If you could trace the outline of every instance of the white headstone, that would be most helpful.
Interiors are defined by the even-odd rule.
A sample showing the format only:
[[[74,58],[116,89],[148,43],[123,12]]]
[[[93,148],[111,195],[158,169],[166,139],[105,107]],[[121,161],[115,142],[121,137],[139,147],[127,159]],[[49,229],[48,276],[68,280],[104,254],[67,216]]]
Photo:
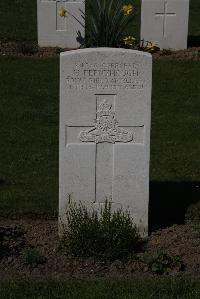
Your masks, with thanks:
[[[144,39],[145,41],[156,42],[161,49],[186,49],[187,47],[188,26],[189,10],[189,0],[142,0],[141,21],[141,39]]]
[[[97,48],[72,51],[61,54],[60,63],[60,143],[59,172],[60,206],[60,219],[63,224],[65,223],[66,204],[69,196],[76,201],[81,201],[89,207],[99,210],[107,199],[112,202],[112,209],[122,208],[130,212],[142,235],[146,235],[148,230],[149,167],[150,143],[151,88],[152,84],[152,59],[149,53],[123,49]]]
[[[37,0],[37,11],[38,33],[38,44],[42,47],[55,47],[78,48],[81,44],[76,40],[77,36],[77,32],[80,31],[83,38],[84,36],[84,29],[72,16],[68,15],[61,17],[60,15],[60,11],[62,8],[68,11],[73,15],[84,25],[84,21],[81,16],[83,11],[85,13],[85,4],[83,0],[68,1],[66,0]]]

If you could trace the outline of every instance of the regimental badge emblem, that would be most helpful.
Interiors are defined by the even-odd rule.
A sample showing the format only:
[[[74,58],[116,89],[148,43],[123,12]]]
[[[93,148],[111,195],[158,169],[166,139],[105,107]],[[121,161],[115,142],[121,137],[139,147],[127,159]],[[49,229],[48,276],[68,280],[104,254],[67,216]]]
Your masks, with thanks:
[[[120,127],[116,118],[115,112],[112,109],[112,104],[106,99],[104,99],[102,103],[101,102],[97,110],[95,123],[94,127],[88,130],[81,131],[79,135],[79,137],[80,141],[85,142],[93,142],[98,143],[107,142],[111,143],[120,142],[125,143],[133,141],[133,133],[126,130]]]

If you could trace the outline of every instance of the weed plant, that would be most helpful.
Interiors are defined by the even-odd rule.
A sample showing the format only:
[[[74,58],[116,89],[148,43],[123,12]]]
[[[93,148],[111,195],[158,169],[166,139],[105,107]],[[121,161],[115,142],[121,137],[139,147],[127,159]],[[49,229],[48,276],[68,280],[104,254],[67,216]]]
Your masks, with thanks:
[[[39,250],[37,250],[33,248],[34,249],[28,249],[24,254],[24,258],[23,256],[24,262],[25,265],[29,265],[32,268],[34,268],[38,266],[38,265],[42,265],[46,263],[47,260],[45,256],[41,255],[38,251]]]
[[[158,252],[154,254],[155,255],[145,257],[144,260],[146,262],[148,270],[155,274],[161,275],[165,274],[169,274],[174,271],[177,272],[184,270],[184,264],[181,257],[177,255],[176,256],[172,256],[164,252]]]
[[[106,202],[104,206],[99,213],[96,211],[87,209],[82,203],[77,204],[69,202],[66,216],[67,218],[67,224],[64,235],[64,244],[68,254],[74,256],[82,256],[87,257],[91,256],[96,257],[114,259],[126,257],[129,254],[137,250],[141,240],[138,231],[131,218],[129,212],[124,212],[120,209],[111,213],[111,203]]]

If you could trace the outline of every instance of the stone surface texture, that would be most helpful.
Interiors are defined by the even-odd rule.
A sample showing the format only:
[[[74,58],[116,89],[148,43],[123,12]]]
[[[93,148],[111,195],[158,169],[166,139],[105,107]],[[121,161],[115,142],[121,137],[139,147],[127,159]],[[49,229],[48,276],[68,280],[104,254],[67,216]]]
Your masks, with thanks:
[[[85,13],[85,4],[83,0],[75,1],[70,1],[62,0],[64,1],[52,0],[37,0],[37,12],[38,34],[38,42],[39,46],[44,47],[60,47],[73,49],[79,47],[80,43],[76,40],[78,30],[84,38],[84,28],[72,16],[68,15],[65,17],[60,17],[59,13],[62,7],[73,15],[84,25],[84,21],[81,16],[82,15],[81,11]]]
[[[173,49],[177,50],[182,49],[186,49],[187,47],[188,24],[189,12],[189,0],[142,0],[141,21],[141,39],[144,39],[145,41],[156,42],[161,49]]]
[[[149,168],[150,146],[151,87],[152,83],[152,58],[150,54],[133,50],[104,48],[70,51],[61,53],[60,62],[60,146],[59,168],[60,216],[61,223],[65,223],[66,206],[69,198],[77,202],[81,201],[86,205],[99,211],[107,199],[112,202],[112,210],[122,208],[130,212],[142,235],[147,235],[148,229]]]

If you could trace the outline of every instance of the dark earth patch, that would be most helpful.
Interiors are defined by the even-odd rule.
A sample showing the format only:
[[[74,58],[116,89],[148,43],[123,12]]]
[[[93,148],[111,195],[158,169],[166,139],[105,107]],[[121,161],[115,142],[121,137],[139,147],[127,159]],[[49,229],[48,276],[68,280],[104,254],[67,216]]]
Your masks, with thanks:
[[[62,52],[65,51],[71,50],[73,49],[54,47],[39,47],[37,43],[35,42],[0,42],[0,56],[25,56],[48,57],[52,57],[56,56]],[[180,60],[178,59],[200,60],[200,49],[199,45],[194,47],[193,47],[183,50],[175,51],[169,50],[165,50],[159,51],[153,54],[154,59],[159,59],[166,58]]]
[[[145,240],[142,250],[127,260],[117,260],[113,261],[103,260],[99,260],[92,258],[75,258],[66,256],[62,248],[58,237],[57,220],[25,219],[2,219],[0,221],[1,250],[6,249],[1,251],[0,268],[0,279],[13,278],[20,277],[45,276],[54,278],[61,277],[69,278],[73,277],[77,278],[110,277],[131,277],[142,276],[146,277],[157,276],[154,272],[150,271],[145,261],[158,253],[163,253],[173,258],[179,255],[184,265],[184,269],[181,270],[176,268],[172,269],[168,274],[186,276],[200,276],[200,226],[194,224],[176,225],[155,231]]]

